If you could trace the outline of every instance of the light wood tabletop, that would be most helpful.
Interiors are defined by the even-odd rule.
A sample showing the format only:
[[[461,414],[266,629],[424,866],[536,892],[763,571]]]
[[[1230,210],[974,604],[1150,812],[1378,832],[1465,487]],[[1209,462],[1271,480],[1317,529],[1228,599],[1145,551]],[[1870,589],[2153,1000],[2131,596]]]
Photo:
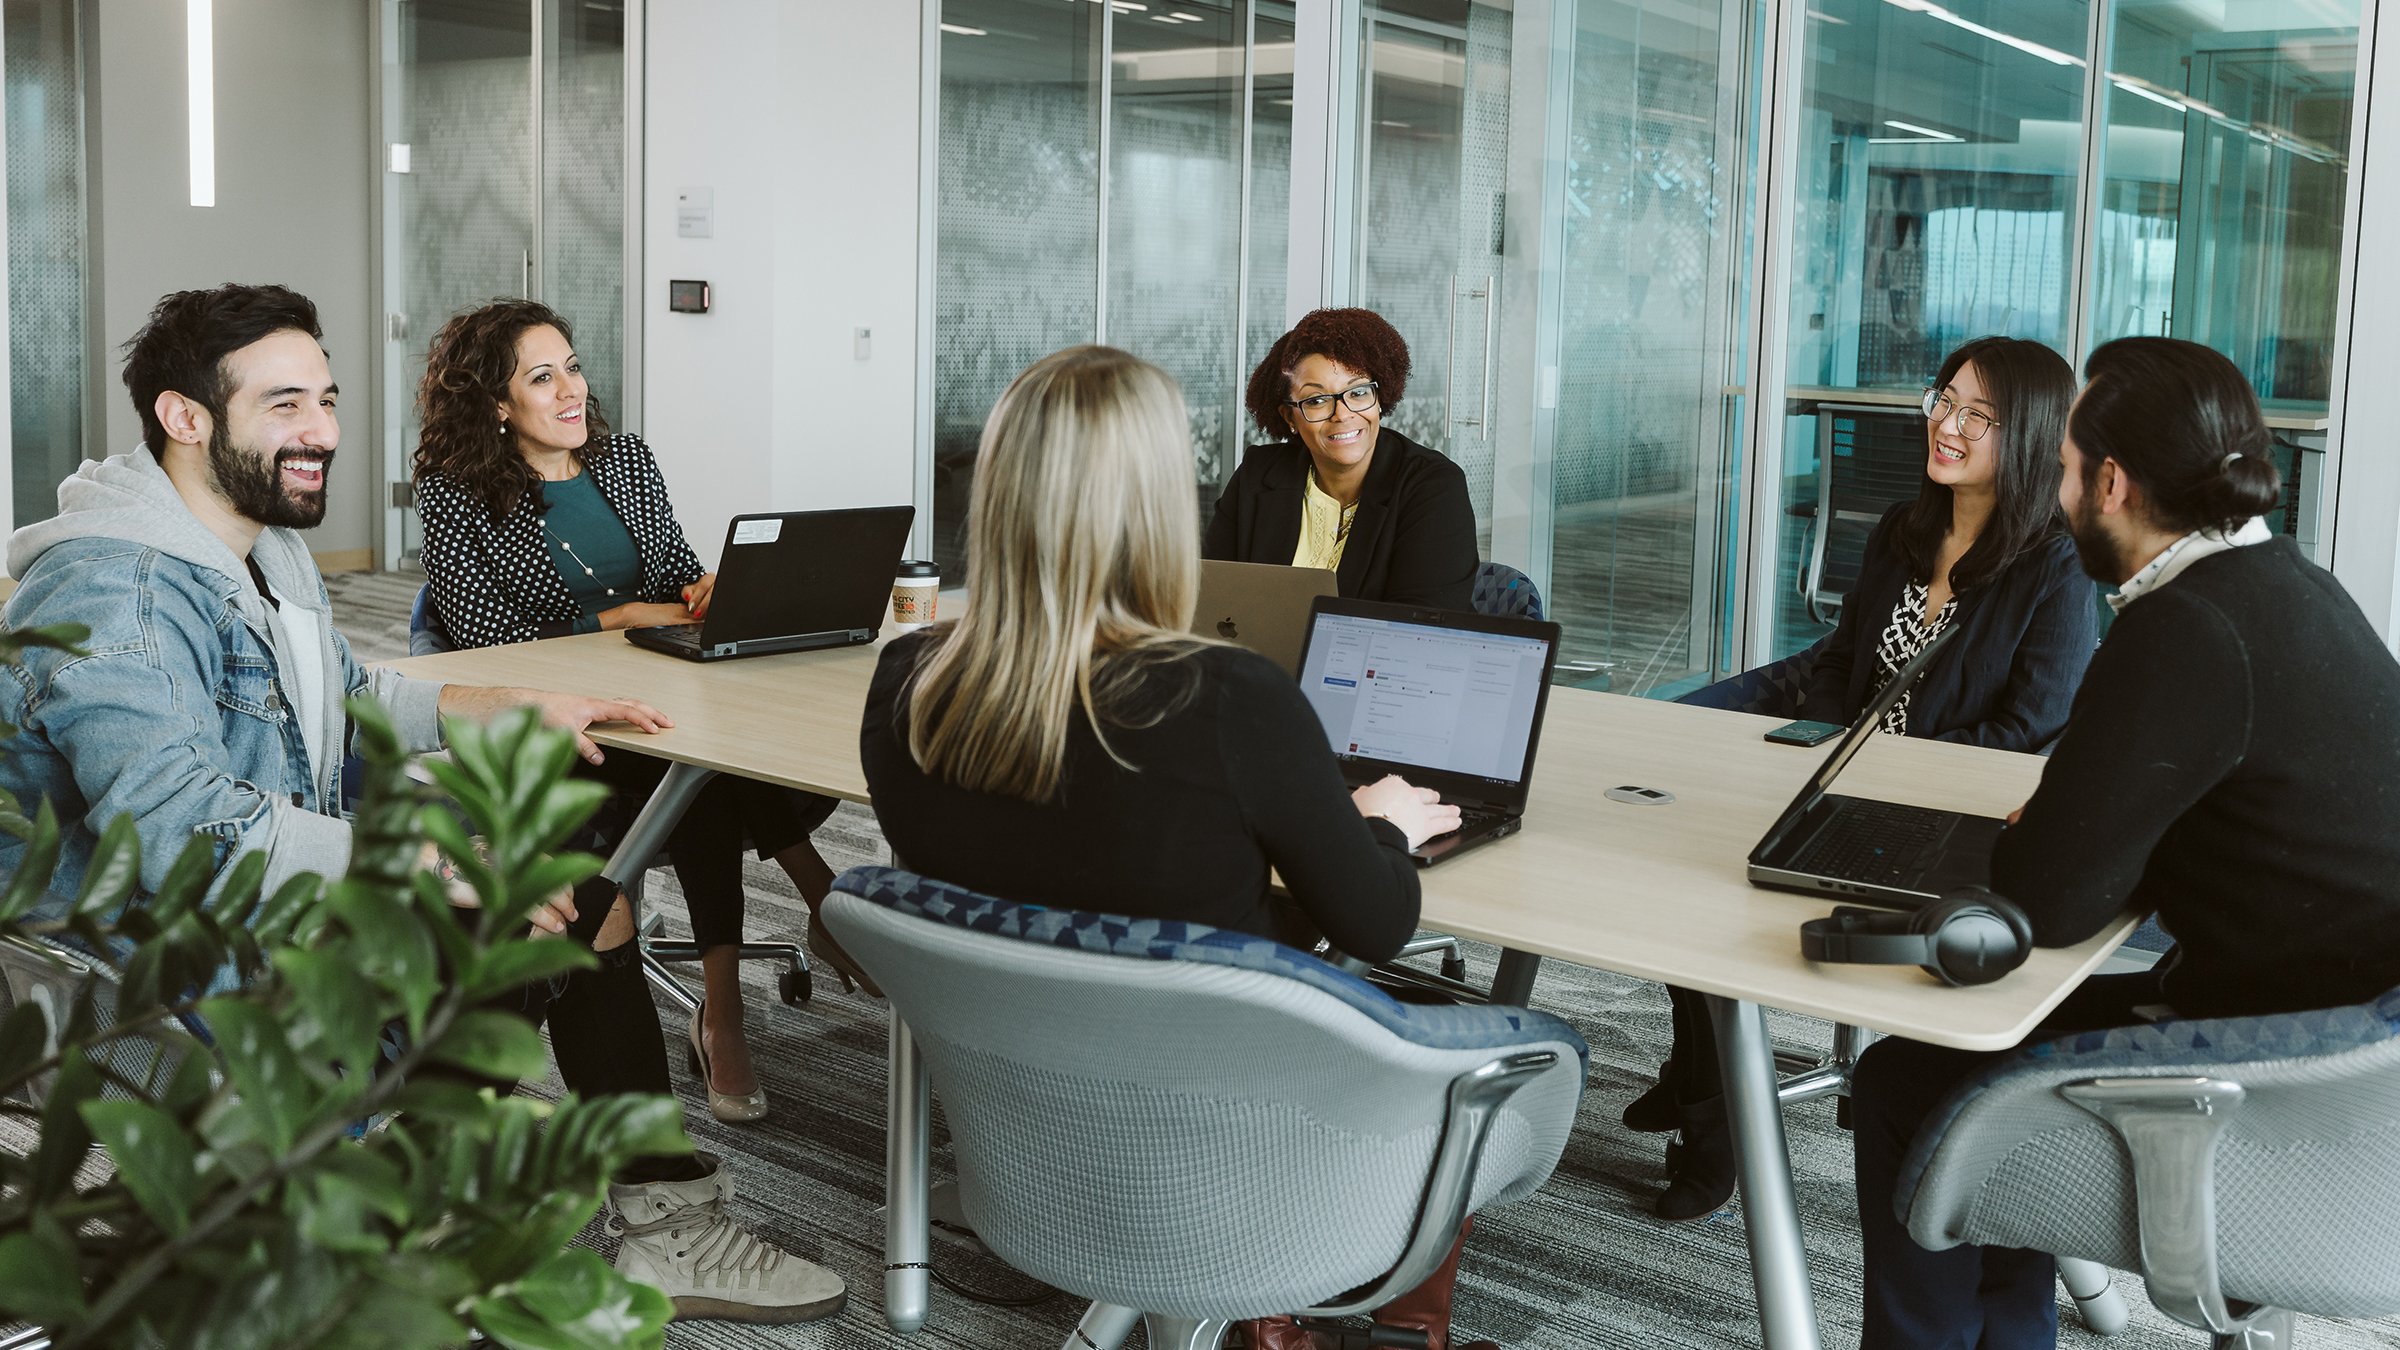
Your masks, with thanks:
[[[1795,748],[1760,739],[1776,720],[1558,687],[1552,691],[1524,830],[1424,873],[1424,925],[1518,950],[1970,1050],[2012,1046],[2131,932],[2130,916],[2073,949],[2037,950],[2024,968],[1991,985],[1953,990],[1913,967],[1817,966],[1799,957],[1798,924],[1831,911],[1832,901],[1756,888],[1745,880],[1746,855],[1831,747]],[[635,648],[618,633],[602,633],[397,661],[392,668],[423,678],[641,698],[679,722],[657,737],[623,727],[595,728],[594,739],[730,773],[865,803],[857,733],[879,645],[698,664]],[[2022,802],[2040,780],[2041,758],[1928,741],[1876,736],[1837,783],[1844,793],[2001,816]],[[1602,795],[1620,784],[1667,789],[1676,799],[1667,805],[1623,805]]]

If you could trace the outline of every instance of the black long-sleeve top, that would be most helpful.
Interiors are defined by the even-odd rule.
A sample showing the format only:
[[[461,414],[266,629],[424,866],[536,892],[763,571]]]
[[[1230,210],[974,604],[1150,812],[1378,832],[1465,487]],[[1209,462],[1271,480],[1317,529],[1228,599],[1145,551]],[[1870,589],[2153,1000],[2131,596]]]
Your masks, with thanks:
[[[2063,946],[2089,937],[2127,907],[2156,912],[2179,944],[2164,990],[2177,1011],[2190,1016],[2249,1015],[2343,1005],[2400,987],[2400,667],[2337,580],[2304,559],[2288,537],[2208,556],[2126,607],[2090,667],[2039,788],[1994,849],[1993,886],[2029,912],[2037,943]]]
[[[1933,659],[1909,698],[1910,735],[2022,752],[2036,752],[2059,736],[2097,639],[2096,601],[2092,583],[2079,564],[2071,539],[2062,531],[2029,550],[1982,584],[1959,594],[1949,625],[1957,634]],[[1868,537],[1857,580],[1845,599],[1836,629],[1819,651],[1803,701],[1801,717],[1844,725],[1854,722],[1875,694],[1876,648],[1913,576],[1894,536],[1905,503],[1889,509]]]
[[[1117,764],[1080,716],[1071,729],[1062,791],[1047,805],[957,787],[920,771],[908,750],[908,680],[937,629],[890,642],[870,686],[861,738],[863,765],[877,815],[901,863],[914,871],[1010,901],[1139,917],[1172,918],[1275,937],[1268,907],[1269,870],[1274,868],[1307,918],[1339,951],[1372,961],[1389,958],[1415,932],[1420,884],[1399,828],[1360,816],[1336,767],[1324,730],[1290,677],[1269,661],[1239,648],[1210,645],[1153,670],[1127,720],[1168,708],[1152,725],[1108,728],[1108,745],[1134,767]]]
[[[1379,431],[1335,581],[1342,597],[1456,610],[1469,610],[1479,562],[1474,510],[1465,474],[1453,461],[1386,426]],[[1209,559],[1289,566],[1298,545],[1311,458],[1298,442],[1288,441],[1251,447],[1221,493],[1204,540],[1203,555]]]

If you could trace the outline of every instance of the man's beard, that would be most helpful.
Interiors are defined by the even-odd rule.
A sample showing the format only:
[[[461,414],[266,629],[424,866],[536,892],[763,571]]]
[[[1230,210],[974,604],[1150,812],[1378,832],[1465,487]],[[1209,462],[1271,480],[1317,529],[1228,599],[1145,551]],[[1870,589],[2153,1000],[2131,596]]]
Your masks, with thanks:
[[[296,495],[285,492],[281,478],[281,465],[285,459],[302,458],[322,459],[328,483],[333,451],[285,450],[263,459],[257,451],[233,446],[221,421],[212,433],[209,454],[210,471],[220,495],[241,515],[264,526],[306,529],[320,524],[325,514],[328,502],[325,486]]]
[[[2109,585],[2121,584],[2128,575],[2118,543],[2106,533],[2101,523],[2101,514],[2087,494],[2075,511],[2068,513],[2067,524],[2083,570],[2096,581]]]

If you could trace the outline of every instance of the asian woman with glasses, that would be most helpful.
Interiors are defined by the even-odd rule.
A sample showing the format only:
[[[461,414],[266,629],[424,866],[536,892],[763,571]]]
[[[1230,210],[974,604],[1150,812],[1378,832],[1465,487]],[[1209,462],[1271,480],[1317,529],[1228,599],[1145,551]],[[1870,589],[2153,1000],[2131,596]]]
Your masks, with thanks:
[[[1453,461],[1382,424],[1383,414],[1401,402],[1411,365],[1405,342],[1387,321],[1367,309],[1314,310],[1272,346],[1249,379],[1245,405],[1260,429],[1277,440],[1251,448],[1222,491],[1202,547],[1209,559],[1333,569],[1341,596],[1467,610],[1479,564],[1474,514],[1464,474]]]
[[[1945,629],[1960,633],[1883,720],[1882,732],[2028,752],[2041,751],[2060,734],[2097,640],[2097,601],[2057,507],[2062,447],[2076,385],[2071,367],[2046,345],[2003,336],[1973,339],[1949,355],[1924,396],[1926,452],[1918,495],[1889,509],[1868,536],[1856,583],[1845,597],[1836,629],[1820,644],[1797,716],[1842,725],[1853,723],[1892,675]],[[1676,1039],[1658,1084],[1625,1109],[1625,1124],[1640,1131],[1682,1131],[1682,1147],[1669,1150],[1670,1187],[1655,1204],[1659,1216],[1681,1221],[1711,1214],[1731,1197],[1735,1180],[1731,1138],[1723,1108],[1713,1027],[1700,997],[1670,986]]]

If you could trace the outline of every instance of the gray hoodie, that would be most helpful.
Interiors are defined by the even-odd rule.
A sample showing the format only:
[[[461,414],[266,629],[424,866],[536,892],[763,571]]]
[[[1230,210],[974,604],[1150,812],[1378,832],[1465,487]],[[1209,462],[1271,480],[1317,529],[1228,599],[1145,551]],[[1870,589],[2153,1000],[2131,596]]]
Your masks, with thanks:
[[[439,748],[438,684],[361,668],[332,624],[324,583],[299,534],[285,527],[262,530],[250,554],[281,603],[316,610],[321,638],[315,651],[296,652],[239,558],[195,517],[147,449],[81,465],[59,488],[59,515],[16,531],[8,544],[7,570],[21,581],[3,616],[10,627],[79,622],[92,630],[80,656],[32,650],[14,679],[0,681],[0,717],[21,729],[0,758],[0,780],[28,810],[45,796],[59,815],[65,836],[53,894],[73,894],[101,830],[120,814],[133,814],[142,843],[144,889],[154,889],[188,836],[198,831],[218,838],[218,873],[244,852],[266,852],[269,888],[302,871],[338,877],[348,865],[351,827],[339,815],[345,696],[371,696],[388,710],[405,745],[420,752]],[[318,743],[327,748],[321,765],[311,765],[282,673],[301,661],[317,661],[322,672]],[[0,839],[0,868],[13,868],[21,844]]]

